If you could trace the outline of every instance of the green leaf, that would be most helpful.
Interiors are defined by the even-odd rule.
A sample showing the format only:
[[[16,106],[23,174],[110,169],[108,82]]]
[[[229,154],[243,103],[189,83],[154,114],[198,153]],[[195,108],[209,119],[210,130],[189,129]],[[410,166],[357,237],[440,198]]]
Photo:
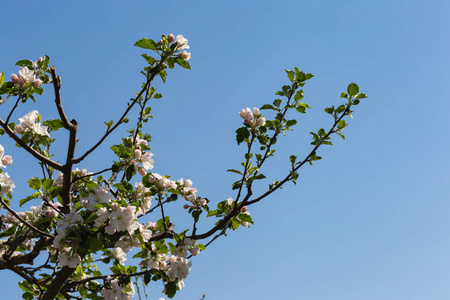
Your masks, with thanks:
[[[348,124],[344,121],[346,120],[340,120],[337,125],[339,130],[340,129],[341,129],[347,126]]]
[[[19,203],[20,207],[21,206],[26,203],[30,201],[39,197],[40,195],[40,193],[38,192],[36,192],[31,195],[25,198],[20,200]]]
[[[152,57],[147,54],[142,54],[142,57],[151,65],[153,65],[156,61],[156,59]]]
[[[0,76],[0,85],[2,85],[5,79],[4,73],[2,72]]]
[[[251,216],[247,214],[241,214],[237,217],[242,221],[243,221],[253,224],[253,222]]]
[[[22,67],[26,67],[30,69],[34,68],[33,67],[33,62],[30,60],[21,60],[19,61],[14,65]]]
[[[250,135],[250,133],[246,127],[241,127],[236,130],[236,138],[238,145],[246,139],[248,139]]]
[[[294,118],[293,120],[289,120],[286,122],[286,126],[289,127],[294,126],[297,122]]]
[[[272,105],[268,104],[263,105],[260,109],[261,110],[270,109],[274,110],[275,109]]]
[[[158,44],[154,41],[151,39],[142,38],[142,39],[138,41],[133,45],[135,46],[146,49],[155,50],[157,49]]]
[[[227,172],[231,172],[236,173],[242,175],[242,172],[234,169],[228,169]]]
[[[293,82],[295,78],[295,74],[294,71],[290,70],[286,70],[288,69],[284,70],[286,71],[288,79],[292,82],[292,80]]]
[[[42,184],[41,180],[39,178],[35,177],[34,177],[30,179],[29,178],[28,183],[29,187],[34,190],[39,190],[41,188]]]
[[[324,109],[325,112],[329,114],[333,114],[334,110],[334,108],[332,107],[328,107]]]
[[[297,91],[294,97],[295,100],[298,101],[302,100],[304,96],[303,91],[304,90],[300,90],[298,91]]]
[[[61,128],[63,128],[63,125],[61,120],[59,119],[55,119],[53,120],[47,120],[43,122],[43,126],[44,125],[48,127],[53,131],[57,131]]]
[[[87,244],[92,252],[96,252],[102,249],[103,247],[103,246],[102,242],[98,239],[88,237],[86,241],[87,243]]]
[[[98,216],[96,212],[94,212],[90,214],[84,221],[85,224],[87,224],[93,221],[98,218]]]
[[[176,62],[182,67],[186,69],[191,69],[190,65],[187,61],[182,58],[177,58]]]
[[[341,94],[341,98],[348,98],[348,97],[347,93],[343,92]]]
[[[153,96],[154,99],[158,99],[162,98],[162,95],[159,93],[155,93]]]
[[[127,167],[126,172],[126,178],[128,181],[131,180],[131,179],[135,173],[135,167],[132,165],[131,165]]]
[[[359,92],[359,88],[357,84],[353,83],[349,84],[349,85],[347,89],[347,91],[350,96],[354,96],[358,94]]]
[[[367,98],[367,95],[363,93],[361,93],[355,96],[356,99],[360,99]]]

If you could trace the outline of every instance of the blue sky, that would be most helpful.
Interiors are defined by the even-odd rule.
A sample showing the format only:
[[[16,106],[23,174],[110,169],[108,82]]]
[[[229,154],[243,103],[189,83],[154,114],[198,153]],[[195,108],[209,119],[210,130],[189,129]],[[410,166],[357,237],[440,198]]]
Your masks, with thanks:
[[[334,137],[335,146],[319,150],[323,160],[302,170],[297,186],[290,185],[249,209],[256,226],[232,232],[195,258],[184,289],[175,299],[199,300],[204,292],[207,299],[306,299],[311,300],[448,299],[450,295],[450,202],[450,161],[448,157],[449,67],[450,4],[446,1],[284,1],[81,1],[72,2],[50,1],[11,1],[3,3],[0,15],[2,41],[0,49],[0,70],[7,75],[17,72],[16,61],[27,58],[32,59],[47,54],[63,79],[62,95],[65,112],[79,123],[77,152],[87,149],[104,133],[104,121],[117,118],[142,81],[139,71],[144,65],[141,49],[131,46],[142,37],[158,39],[160,34],[182,34],[189,40],[192,70],[175,69],[170,72],[166,84],[155,83],[163,98],[152,104],[154,117],[146,129],[153,135],[152,150],[155,155],[155,172],[193,180],[201,195],[215,202],[236,196],[230,185],[236,178],[226,169],[239,167],[245,149],[236,145],[234,132],[241,122],[238,111],[245,107],[261,106],[274,100],[276,91],[287,82],[284,69],[298,68],[316,75],[305,87],[305,100],[312,108],[300,121],[295,130],[277,144],[277,156],[267,164],[264,173],[275,180],[285,173],[289,165],[287,157],[293,153],[301,157],[310,152],[310,132],[329,125],[331,121],[323,112],[324,107],[339,104],[339,96],[350,82],[356,82],[368,97],[356,110],[345,131],[346,141]],[[22,152],[13,152],[14,164],[7,170],[15,179],[17,200],[26,193],[26,176],[36,169]],[[50,89],[35,104],[27,103],[15,117],[37,108],[44,118],[57,117]],[[21,298],[16,279],[11,272],[1,271],[0,288],[9,300]],[[110,163],[112,153],[106,145],[81,167],[97,170]],[[149,285],[151,300],[160,298],[161,285]],[[12,151],[14,145],[3,137],[1,144]],[[174,214],[182,225],[183,212],[174,208]],[[120,133],[107,141],[110,145],[120,140]]]

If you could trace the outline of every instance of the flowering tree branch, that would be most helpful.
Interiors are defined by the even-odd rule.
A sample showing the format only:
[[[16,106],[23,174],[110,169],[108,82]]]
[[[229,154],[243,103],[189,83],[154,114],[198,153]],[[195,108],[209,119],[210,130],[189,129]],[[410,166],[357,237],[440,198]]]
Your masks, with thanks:
[[[359,92],[359,87],[352,82],[341,96],[348,103],[324,109],[334,120],[331,130],[312,132],[314,147],[304,160],[298,161],[295,155],[288,157],[291,165],[287,176],[270,184],[266,192],[253,199],[253,188],[267,177],[262,174],[262,168],[268,158],[274,156],[277,139],[291,130],[297,122],[295,118],[288,121],[289,112],[293,110],[303,114],[309,106],[303,102],[303,85],[314,75],[297,70],[285,70],[290,83],[275,94],[283,98],[257,108],[246,108],[238,112],[244,122],[236,131],[236,142],[245,145],[244,158],[239,168],[227,170],[239,175],[238,180],[232,184],[232,189],[237,191],[235,201],[231,198],[218,202],[216,210],[209,199],[200,197],[191,180],[173,180],[168,176],[151,172],[155,164],[149,144],[151,137],[142,128],[151,119],[149,100],[163,97],[151,85],[157,75],[165,82],[168,70],[178,66],[190,70],[188,41],[181,34],[176,37],[171,34],[158,41],[144,38],[136,42],[135,46],[156,53],[157,59],[146,53],[142,54],[147,64],[141,73],[146,77],[141,89],[130,102],[117,122],[106,122],[107,130],[96,143],[79,157],[75,158],[77,122],[68,120],[61,101],[59,78],[54,67],[49,67],[48,55],[35,61],[23,60],[18,62],[19,74],[11,74],[11,82],[5,82],[3,72],[0,76],[0,105],[12,95],[19,98],[4,123],[0,118],[1,134],[5,133],[38,160],[42,169],[42,178],[34,177],[27,181],[32,193],[18,202],[21,206],[30,201],[42,200],[39,206],[31,206],[29,212],[15,212],[9,204],[13,197],[14,181],[3,168],[12,164],[12,156],[4,155],[5,149],[0,144],[0,202],[9,214],[0,215],[0,269],[9,269],[23,278],[19,285],[24,292],[24,299],[91,299],[98,300],[131,299],[135,293],[131,278],[141,277],[145,286],[151,281],[163,281],[165,294],[171,298],[182,288],[191,268],[191,257],[198,255],[229,230],[234,230],[254,224],[247,207],[269,196],[289,181],[296,182],[299,170],[307,161],[311,164],[321,158],[315,153],[323,145],[331,145],[331,135],[335,133],[343,137],[342,131],[347,125],[343,118],[351,114],[351,108],[367,96]],[[94,173],[73,168],[105,142],[107,137],[122,124],[127,123],[132,108],[137,107],[136,124],[120,142],[110,147],[116,160]],[[59,118],[42,121],[38,111],[32,111],[19,119],[19,124],[9,123],[15,109],[44,92],[41,85],[50,83],[53,87]],[[49,134],[62,128],[70,131],[65,164],[60,164],[51,160],[50,147],[54,141]],[[194,222],[184,230],[176,230],[169,214],[171,205],[177,205],[179,199],[185,201],[183,207]],[[198,234],[203,217],[218,217],[218,222]],[[127,254],[133,248],[139,249],[133,256],[139,263],[126,266]],[[103,262],[112,272],[105,276],[96,265]],[[22,264],[31,265],[39,261],[46,261],[33,269]],[[53,173],[54,169],[60,171],[56,179]],[[41,252],[48,256],[38,260]],[[276,116],[269,119],[270,109]],[[269,110],[264,117],[260,110]]]

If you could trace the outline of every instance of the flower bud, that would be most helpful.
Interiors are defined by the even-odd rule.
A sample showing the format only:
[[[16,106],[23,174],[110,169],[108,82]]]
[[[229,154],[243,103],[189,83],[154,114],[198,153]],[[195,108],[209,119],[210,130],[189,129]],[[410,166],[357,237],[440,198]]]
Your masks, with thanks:
[[[145,176],[147,173],[147,172],[144,168],[140,167],[138,170],[138,171],[141,176]]]
[[[40,87],[42,85],[42,81],[40,79],[36,79],[33,81],[33,85],[36,87]]]
[[[266,119],[264,117],[260,117],[259,119],[258,117],[257,124],[259,126],[264,126],[266,123]]]
[[[134,149],[134,157],[139,160],[141,158],[142,152],[140,149],[136,149],[135,151]]]
[[[241,209],[241,212],[246,212],[247,211],[247,207],[245,206],[244,205]]]
[[[12,157],[8,155],[5,155],[1,160],[2,164],[6,166],[9,165],[11,165],[13,162]]]
[[[191,180],[188,179],[184,181],[184,186],[189,188],[192,187],[193,183]]]
[[[111,204],[111,209],[115,210],[118,209],[119,206],[118,203],[114,202],[112,203]]]
[[[188,209],[190,206],[186,204],[182,207],[185,209]]]
[[[257,116],[260,115],[259,109],[256,107],[254,107],[253,110],[253,115]]]
[[[194,256],[196,256],[200,253],[200,249],[195,247],[190,249],[189,248],[190,253]]]
[[[173,42],[175,39],[174,35],[173,34],[169,34],[167,38],[169,43]]]
[[[245,120],[252,120],[253,118],[253,114],[251,110],[249,109],[251,108],[244,108],[246,109],[242,109],[239,113],[241,117]]]
[[[183,58],[185,60],[189,60],[191,56],[191,53],[189,53],[185,51],[184,51],[180,54],[181,58]]]
[[[19,77],[15,74],[11,74],[11,79],[13,83],[17,83],[19,79]]]

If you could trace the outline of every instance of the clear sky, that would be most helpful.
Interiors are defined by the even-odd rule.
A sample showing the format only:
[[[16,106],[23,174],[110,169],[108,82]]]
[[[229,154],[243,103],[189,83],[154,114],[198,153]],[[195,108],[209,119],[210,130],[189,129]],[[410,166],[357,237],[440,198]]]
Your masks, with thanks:
[[[331,121],[322,108],[339,103],[339,96],[350,82],[356,82],[369,97],[357,108],[345,131],[346,141],[334,137],[335,146],[319,150],[323,160],[302,170],[297,186],[291,184],[249,209],[256,226],[240,229],[217,241],[195,259],[184,289],[174,299],[198,300],[204,292],[207,300],[243,299],[372,300],[425,299],[442,300],[450,298],[450,168],[448,131],[450,106],[449,98],[450,2],[442,0],[314,1],[87,1],[4,1],[0,10],[1,45],[0,50],[0,68],[7,76],[18,71],[14,64],[21,59],[36,59],[46,53],[63,79],[62,92],[63,104],[68,116],[79,122],[78,154],[94,143],[106,128],[102,122],[117,118],[143,79],[139,72],[146,62],[140,57],[141,49],[132,46],[141,37],[159,39],[160,34],[182,34],[189,40],[192,71],[177,68],[170,71],[166,84],[155,83],[163,98],[152,105],[154,117],[146,129],[153,135],[152,150],[155,155],[155,172],[193,180],[201,195],[215,203],[237,195],[230,188],[236,177],[226,169],[239,167],[245,149],[236,145],[234,132],[242,122],[237,112],[245,107],[261,106],[274,100],[274,92],[287,82],[284,69],[298,68],[316,75],[305,87],[305,101],[312,107],[291,133],[277,144],[278,154],[263,173],[276,180],[285,173],[289,165],[287,157],[292,154],[302,157],[311,151],[309,131],[329,126]],[[6,170],[15,180],[17,201],[26,194],[26,177],[36,169],[24,152],[15,151],[14,164]],[[51,88],[34,104],[29,102],[15,117],[37,108],[44,118],[56,117]],[[21,295],[13,272],[1,271],[0,278],[1,299],[19,299]],[[110,164],[112,153],[106,145],[81,167],[97,170]],[[160,298],[162,287],[159,283],[148,286],[151,300]],[[3,137],[0,143],[12,151],[14,145]],[[121,138],[117,135],[106,141],[111,145]],[[183,219],[182,212],[174,215]]]

